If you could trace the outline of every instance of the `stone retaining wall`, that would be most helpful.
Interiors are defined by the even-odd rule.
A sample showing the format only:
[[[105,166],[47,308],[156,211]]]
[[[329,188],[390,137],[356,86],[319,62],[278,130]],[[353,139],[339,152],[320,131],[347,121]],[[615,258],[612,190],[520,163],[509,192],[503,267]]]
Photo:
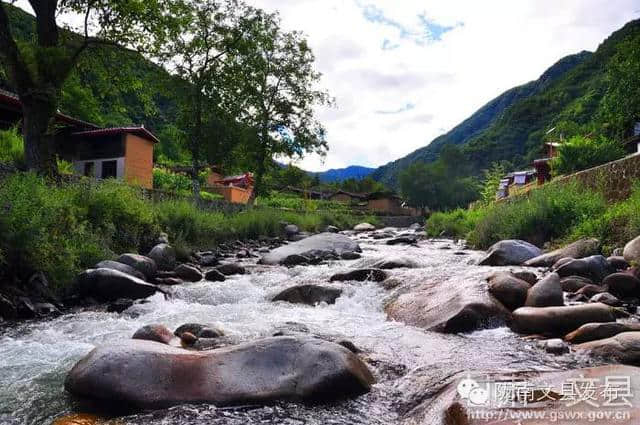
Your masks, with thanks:
[[[557,178],[553,180],[553,183],[561,183],[578,181],[582,184],[603,194],[606,199],[611,202],[620,201],[629,198],[634,183],[640,179],[640,154],[635,154],[630,156],[570,175]]]
[[[379,220],[387,227],[396,227],[400,228],[404,227],[408,227],[415,223],[424,224],[425,218],[424,216],[378,216]]]

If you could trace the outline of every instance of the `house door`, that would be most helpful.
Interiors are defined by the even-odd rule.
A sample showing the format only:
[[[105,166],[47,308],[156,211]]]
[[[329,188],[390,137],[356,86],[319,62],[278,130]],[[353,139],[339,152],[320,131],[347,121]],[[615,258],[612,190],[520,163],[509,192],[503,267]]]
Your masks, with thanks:
[[[103,179],[112,178],[117,178],[117,161],[115,160],[112,160],[108,161],[103,161],[102,164],[102,170],[101,176]]]

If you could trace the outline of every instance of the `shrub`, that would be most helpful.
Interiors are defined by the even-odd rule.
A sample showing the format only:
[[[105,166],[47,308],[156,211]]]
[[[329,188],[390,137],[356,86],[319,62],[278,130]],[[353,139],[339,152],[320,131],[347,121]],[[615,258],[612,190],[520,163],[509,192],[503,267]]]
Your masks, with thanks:
[[[184,174],[176,173],[164,168],[156,167],[153,170],[153,184],[154,188],[167,191],[175,192],[179,192],[183,191],[190,192],[192,191],[192,182],[190,178]]]
[[[568,142],[561,144],[558,148],[558,156],[552,160],[551,165],[554,174],[569,174],[622,158],[625,154],[623,147],[618,143],[612,140],[602,137],[593,138],[581,136],[573,136]]]
[[[442,235],[461,238],[467,238],[470,232],[475,229],[480,220],[487,214],[489,207],[485,207],[477,206],[469,209],[463,209],[459,208],[448,212],[436,212],[431,215],[426,222],[425,228],[429,236],[436,237]]]
[[[19,168],[24,168],[24,149],[22,136],[18,132],[16,127],[8,130],[0,130],[0,162],[12,164]]]

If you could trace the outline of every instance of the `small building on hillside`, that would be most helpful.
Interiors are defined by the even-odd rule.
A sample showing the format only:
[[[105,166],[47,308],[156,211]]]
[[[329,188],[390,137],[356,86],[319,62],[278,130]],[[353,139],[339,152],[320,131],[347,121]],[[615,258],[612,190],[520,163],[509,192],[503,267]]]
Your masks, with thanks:
[[[401,197],[394,193],[390,192],[375,192],[368,195],[367,200],[367,209],[374,214],[398,216],[417,216],[421,214],[419,210],[406,206],[406,204]]]
[[[525,170],[508,173],[504,178],[500,180],[499,186],[496,195],[496,199],[502,199],[528,190],[537,178],[537,171],[532,169],[533,170]]]
[[[533,165],[535,169],[537,176],[537,184],[541,185],[548,181],[550,181],[552,177],[551,174],[551,170],[550,161],[558,155],[558,147],[562,144],[557,142],[549,142],[545,143],[546,151],[546,157],[534,160]]]
[[[228,202],[235,203],[246,204],[249,200],[253,192],[254,184],[253,174],[248,172],[240,175],[222,177],[219,171],[214,170],[207,178],[207,185],[203,190],[212,193],[216,193],[222,195]]]
[[[83,121],[58,112],[54,117],[57,125],[56,133],[54,137],[55,151],[59,157],[72,163],[76,174],[100,179],[111,178],[121,178],[129,183],[151,189],[153,185],[153,149],[158,140],[155,135],[143,126],[134,126],[110,128],[102,128],[94,124]],[[22,105],[17,95],[0,89],[0,128],[6,129],[22,125]]]
[[[328,196],[329,201],[339,202],[347,204],[356,204],[361,202],[365,202],[367,199],[367,195],[364,194],[352,193],[341,190],[339,190]]]

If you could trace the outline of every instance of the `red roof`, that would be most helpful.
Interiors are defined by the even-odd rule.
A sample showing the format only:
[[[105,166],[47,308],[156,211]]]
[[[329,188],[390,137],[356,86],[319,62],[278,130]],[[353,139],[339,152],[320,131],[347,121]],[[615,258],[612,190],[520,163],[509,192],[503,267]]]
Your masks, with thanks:
[[[157,137],[143,126],[137,126],[133,127],[119,127],[100,129],[78,132],[72,134],[73,136],[84,137],[96,137],[109,135],[126,134],[133,134],[151,141],[155,143],[159,143]]]
[[[215,183],[225,185],[231,185],[250,186],[254,184],[253,177],[251,173],[244,173],[246,174],[226,177],[221,180],[215,182]]]
[[[56,116],[55,116],[57,120],[62,121],[66,123],[71,124],[82,127],[98,129],[99,126],[67,115],[57,111]],[[8,91],[0,89],[0,102],[9,105],[13,106],[18,109],[22,109],[22,104],[17,95]]]

